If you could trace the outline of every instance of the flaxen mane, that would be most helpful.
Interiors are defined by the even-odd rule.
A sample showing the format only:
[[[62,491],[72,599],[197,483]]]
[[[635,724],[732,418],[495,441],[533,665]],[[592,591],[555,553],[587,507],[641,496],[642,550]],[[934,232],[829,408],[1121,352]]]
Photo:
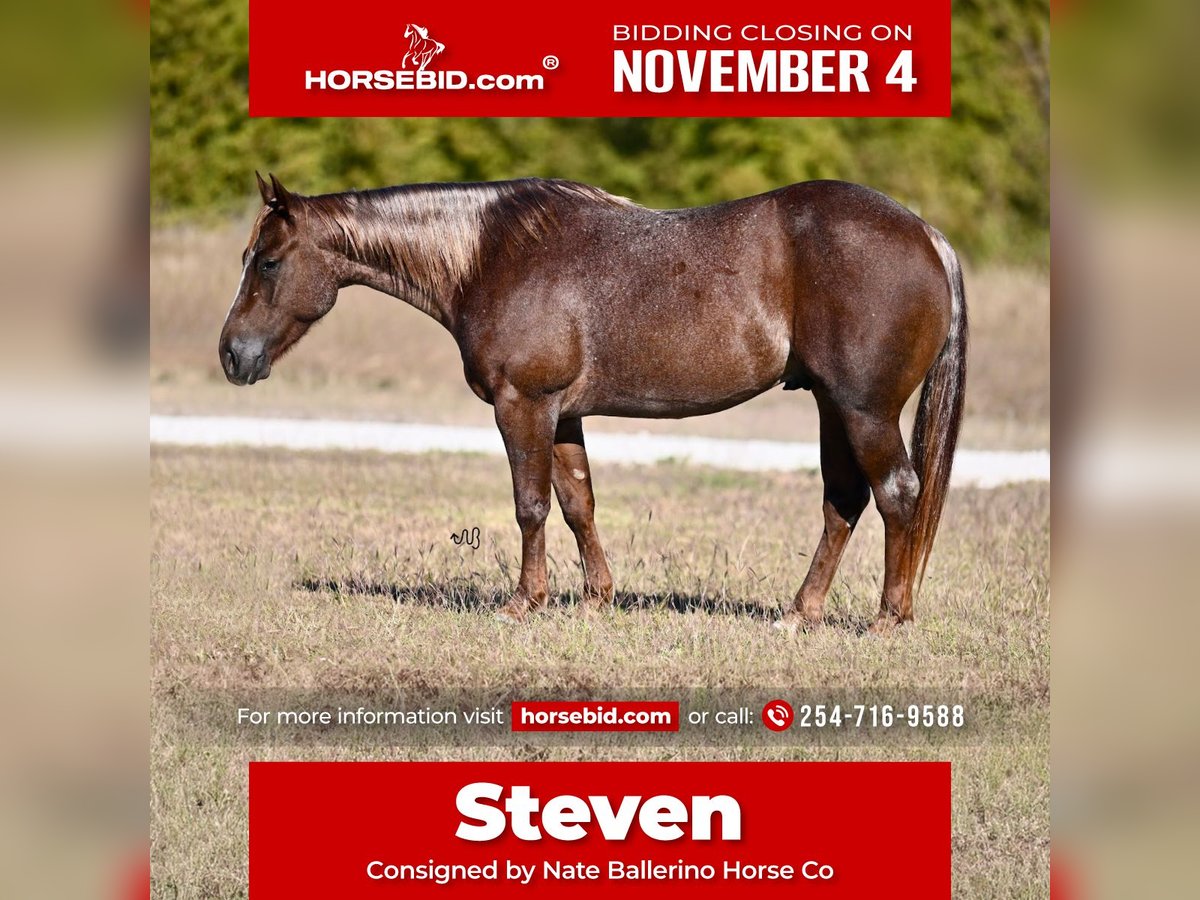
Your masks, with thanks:
[[[378,270],[406,278],[424,292],[437,296],[452,292],[480,270],[483,237],[515,249],[539,241],[557,225],[556,208],[558,200],[581,198],[616,205],[633,205],[628,201],[587,185],[558,180],[526,179],[517,181],[470,184],[422,184],[299,198],[303,208],[327,235],[333,250]]]

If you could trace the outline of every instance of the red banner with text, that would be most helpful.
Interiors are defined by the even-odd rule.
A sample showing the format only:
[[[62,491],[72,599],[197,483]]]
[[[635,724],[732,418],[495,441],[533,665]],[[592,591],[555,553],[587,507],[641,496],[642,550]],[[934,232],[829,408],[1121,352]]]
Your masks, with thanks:
[[[250,112],[252,116],[948,116],[950,112],[950,0],[900,4],[870,0],[804,6],[772,0],[741,7],[702,1],[647,4],[624,1],[570,7],[539,0],[513,7],[479,4],[467,11],[450,4],[408,4],[385,0],[351,0],[333,5],[305,0],[250,0]]]
[[[627,898],[675,896],[684,890],[692,900],[707,898],[792,896],[800,888],[828,898],[920,897],[927,899],[950,897],[950,763],[896,763],[521,763],[261,762],[250,764],[250,891],[255,900],[309,896],[503,897],[610,896],[615,888]]]

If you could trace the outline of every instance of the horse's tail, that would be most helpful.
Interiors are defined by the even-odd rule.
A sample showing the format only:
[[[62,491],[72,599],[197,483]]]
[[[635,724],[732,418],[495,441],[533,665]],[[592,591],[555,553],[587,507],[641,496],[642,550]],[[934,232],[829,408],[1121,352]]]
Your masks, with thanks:
[[[920,482],[920,487],[911,532],[910,563],[917,574],[915,585],[920,588],[948,492],[953,458],[962,422],[967,361],[968,322],[962,271],[957,255],[945,237],[934,228],[927,226],[930,238],[941,260],[950,288],[952,305],[949,333],[923,384],[912,434],[912,461]]]

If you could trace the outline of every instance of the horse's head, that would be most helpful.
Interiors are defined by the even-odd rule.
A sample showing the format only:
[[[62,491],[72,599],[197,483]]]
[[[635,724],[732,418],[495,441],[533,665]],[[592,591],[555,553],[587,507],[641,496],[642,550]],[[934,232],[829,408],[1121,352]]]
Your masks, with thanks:
[[[423,39],[428,38],[428,31],[420,26],[413,24],[408,24],[403,37],[410,38],[415,35]]]
[[[257,176],[264,204],[242,257],[243,274],[221,333],[219,351],[222,367],[229,381],[240,386],[267,378],[273,364],[305,334],[309,327],[333,307],[338,289],[338,279],[330,261],[307,230],[302,201],[288,192],[272,174],[269,184]]]

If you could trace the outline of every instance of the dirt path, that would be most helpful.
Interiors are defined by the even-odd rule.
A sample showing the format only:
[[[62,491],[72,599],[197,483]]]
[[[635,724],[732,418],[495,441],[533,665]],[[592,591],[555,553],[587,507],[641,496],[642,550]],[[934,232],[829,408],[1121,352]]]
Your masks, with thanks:
[[[415,453],[437,451],[505,454],[498,431],[487,428],[404,423],[236,417],[212,417],[152,415],[150,419],[150,442],[189,446],[256,446],[311,450],[371,450],[392,453]],[[744,471],[785,471],[819,468],[819,450],[817,444],[655,435],[644,433],[595,433],[588,435],[587,444],[591,461],[601,463],[650,464],[670,460]],[[994,451],[960,450],[955,461],[954,484],[987,487],[1026,481],[1048,481],[1050,477],[1049,451]]]

